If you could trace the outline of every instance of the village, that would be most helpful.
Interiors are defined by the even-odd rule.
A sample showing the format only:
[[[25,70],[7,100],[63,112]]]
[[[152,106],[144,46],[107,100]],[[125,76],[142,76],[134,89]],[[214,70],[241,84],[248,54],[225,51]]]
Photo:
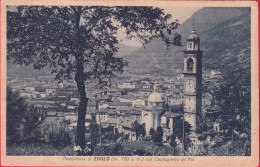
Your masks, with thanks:
[[[117,137],[117,141],[121,140],[132,141],[149,139],[150,129],[156,129],[160,125],[163,129],[163,143],[170,143],[170,137],[174,132],[174,128],[176,120],[182,120],[182,115],[184,95],[184,75],[180,73],[176,78],[163,77],[145,76],[140,77],[128,75],[123,75],[116,79],[112,80],[111,86],[102,90],[97,88],[96,83],[90,83],[86,89],[89,98],[85,123],[87,140],[90,140],[90,125],[94,123],[98,124],[100,131],[111,131]],[[8,82],[14,91],[19,91],[21,96],[25,98],[27,103],[40,109],[45,115],[45,123],[51,124],[57,121],[65,121],[71,131],[75,131],[77,124],[77,106],[80,102],[75,82],[67,82],[58,84],[49,76],[39,76],[36,78],[28,78],[9,76]],[[203,113],[206,113],[210,103],[210,89],[216,85],[217,81],[221,80],[221,75],[219,71],[213,70],[204,72],[203,77]],[[146,125],[144,134],[136,134],[135,121],[140,125]],[[219,133],[221,130],[218,121],[207,124],[207,125]],[[102,141],[100,136],[99,145],[107,141]],[[156,113],[161,113],[160,118]]]

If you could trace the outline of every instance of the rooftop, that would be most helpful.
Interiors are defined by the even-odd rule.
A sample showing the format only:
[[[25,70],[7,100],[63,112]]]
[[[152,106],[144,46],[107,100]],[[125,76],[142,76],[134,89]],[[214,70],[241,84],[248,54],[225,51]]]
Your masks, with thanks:
[[[164,113],[163,116],[172,118],[182,116],[182,114],[175,113],[167,111],[167,112]]]

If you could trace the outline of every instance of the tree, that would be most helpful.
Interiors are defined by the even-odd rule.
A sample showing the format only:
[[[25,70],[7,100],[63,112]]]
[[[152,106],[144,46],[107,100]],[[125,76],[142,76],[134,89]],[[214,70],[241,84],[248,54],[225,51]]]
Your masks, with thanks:
[[[158,127],[157,128],[157,129],[154,135],[154,140],[153,138],[154,142],[158,143],[162,143],[163,135],[163,130],[161,126],[160,126]]]
[[[22,121],[24,134],[25,135],[23,138],[28,140],[30,142],[31,140],[35,140],[35,139],[39,138],[39,132],[38,135],[36,131],[40,124],[42,124],[44,120],[44,116],[41,110],[37,108],[33,107],[35,106],[31,106],[29,107],[28,107],[25,113],[24,113]]]
[[[55,79],[59,81],[75,79],[80,99],[76,135],[76,144],[85,149],[85,117],[88,100],[85,89],[87,80],[97,80],[100,86],[105,86],[109,84],[107,78],[114,78],[118,73],[122,73],[124,68],[127,64],[122,58],[114,56],[118,50],[118,38],[117,34],[119,30],[123,30],[127,39],[136,39],[144,45],[151,41],[152,39],[161,37],[167,46],[174,45],[181,45],[180,41],[181,37],[179,34],[171,32],[179,26],[178,22],[166,22],[172,17],[168,14],[165,14],[162,9],[151,7],[124,7],[120,6],[116,7],[100,6],[18,6],[16,10],[7,14],[7,59],[11,60],[15,63],[28,65],[33,64],[35,69],[39,69],[48,68],[52,69],[51,73],[56,75]]]
[[[186,120],[184,123],[184,149],[187,151],[192,141],[191,140],[189,136],[191,133],[191,126]],[[182,138],[183,140],[183,137]]]
[[[136,139],[138,139],[139,135],[138,128],[139,130],[139,124],[137,120],[136,120],[131,124],[133,125],[131,125],[133,130],[135,131],[136,135]]]
[[[97,124],[91,124],[90,128],[91,130],[91,144],[94,146],[98,145],[96,144],[100,142],[100,136],[99,132],[100,134],[99,125]]]
[[[50,125],[48,123],[45,131],[46,132],[44,132],[47,137],[46,143],[47,142],[48,142],[53,146],[57,148],[64,147],[71,144],[72,136],[71,132],[68,127],[66,123],[63,121],[56,121]]]
[[[234,71],[230,74],[226,74],[223,78],[223,80],[218,88],[211,92],[213,97],[212,101],[208,115],[214,119],[214,120],[219,119],[221,120],[221,123],[224,129],[226,129],[232,141],[232,146],[234,142],[234,134],[233,136],[235,130],[241,133],[246,133],[250,142],[251,140],[251,83],[251,79],[250,70],[246,71]]]
[[[180,119],[178,121],[177,119],[174,123],[173,130],[175,136],[179,138],[179,139],[183,141],[182,138],[183,140],[183,123],[182,121],[184,120]],[[191,133],[191,126],[186,120],[184,123],[184,144],[185,150],[187,150],[191,142],[191,140],[190,140],[189,136]]]
[[[176,137],[173,133],[173,135],[171,135],[170,145],[172,146],[174,151],[174,156],[176,153],[176,148],[177,144],[176,141]]]
[[[144,136],[145,138],[146,133],[145,128],[145,124],[143,124],[139,126],[139,131],[143,138]]]
[[[155,130],[152,128],[150,128],[149,133],[153,140],[154,140],[154,138]]]
[[[6,136],[7,134],[7,144],[17,143],[17,142],[29,140],[38,138],[39,140],[39,136],[32,135],[32,131],[33,133],[37,129],[44,119],[44,117],[40,110],[32,106],[28,106],[26,103],[24,98],[20,97],[19,92],[15,91],[14,91],[9,87],[7,87],[7,106],[6,111],[7,115],[6,119],[7,123],[6,127],[7,129]]]
[[[21,124],[23,115],[27,109],[27,106],[25,102],[25,99],[19,96],[19,94],[17,91],[15,92],[9,87],[7,87],[7,102],[6,115],[7,113],[6,122],[6,130],[7,144],[10,144],[16,142],[20,139],[20,133],[19,129],[21,128]]]
[[[140,139],[139,138],[141,135],[144,136],[146,135],[144,124],[140,125],[136,119],[132,124],[132,128],[136,133],[136,139]]]

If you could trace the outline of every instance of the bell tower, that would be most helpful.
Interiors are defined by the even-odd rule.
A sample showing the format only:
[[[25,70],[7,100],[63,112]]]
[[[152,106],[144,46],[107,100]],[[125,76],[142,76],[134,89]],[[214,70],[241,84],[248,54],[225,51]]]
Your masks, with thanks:
[[[187,47],[185,51],[184,49],[184,104],[184,110],[183,108],[184,116],[184,120],[190,123],[192,128],[191,129],[192,134],[190,135],[192,136],[201,131],[201,125],[200,127],[201,122],[202,100],[202,52],[200,49],[200,39],[198,35],[195,30],[194,23],[194,19],[193,22],[193,27],[191,33],[188,37],[187,42]]]

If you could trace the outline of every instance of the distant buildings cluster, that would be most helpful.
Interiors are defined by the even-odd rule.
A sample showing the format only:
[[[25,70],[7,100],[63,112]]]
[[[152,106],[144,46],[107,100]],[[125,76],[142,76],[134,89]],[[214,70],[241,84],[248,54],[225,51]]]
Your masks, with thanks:
[[[103,90],[96,89],[95,83],[90,83],[87,87],[87,94],[89,98],[87,109],[86,122],[86,132],[89,133],[91,123],[95,122],[102,128],[112,128],[115,133],[121,133],[128,136],[128,140],[138,140],[141,136],[137,136],[134,124],[137,121],[139,125],[143,125],[147,136],[149,136],[149,132],[152,127],[155,131],[159,125],[162,127],[164,132],[163,140],[166,142],[170,140],[170,136],[174,133],[173,130],[174,122],[178,119],[182,119],[182,109],[184,85],[183,80],[183,75],[179,74],[176,79],[164,77],[154,77],[139,79],[134,79],[134,77],[130,80],[119,78],[115,80],[111,87]],[[71,130],[75,129],[77,125],[77,107],[80,102],[76,86],[73,82],[66,82],[59,84],[55,83],[52,78],[38,78],[38,79],[15,77],[9,77],[8,83],[14,89],[19,91],[21,96],[25,97],[27,102],[43,110],[48,118],[54,118],[63,119],[67,121],[68,125]],[[219,76],[219,72],[215,71],[212,71],[205,74],[205,81],[212,81]],[[205,87],[211,85],[205,84]],[[45,80],[48,80],[47,84]]]

